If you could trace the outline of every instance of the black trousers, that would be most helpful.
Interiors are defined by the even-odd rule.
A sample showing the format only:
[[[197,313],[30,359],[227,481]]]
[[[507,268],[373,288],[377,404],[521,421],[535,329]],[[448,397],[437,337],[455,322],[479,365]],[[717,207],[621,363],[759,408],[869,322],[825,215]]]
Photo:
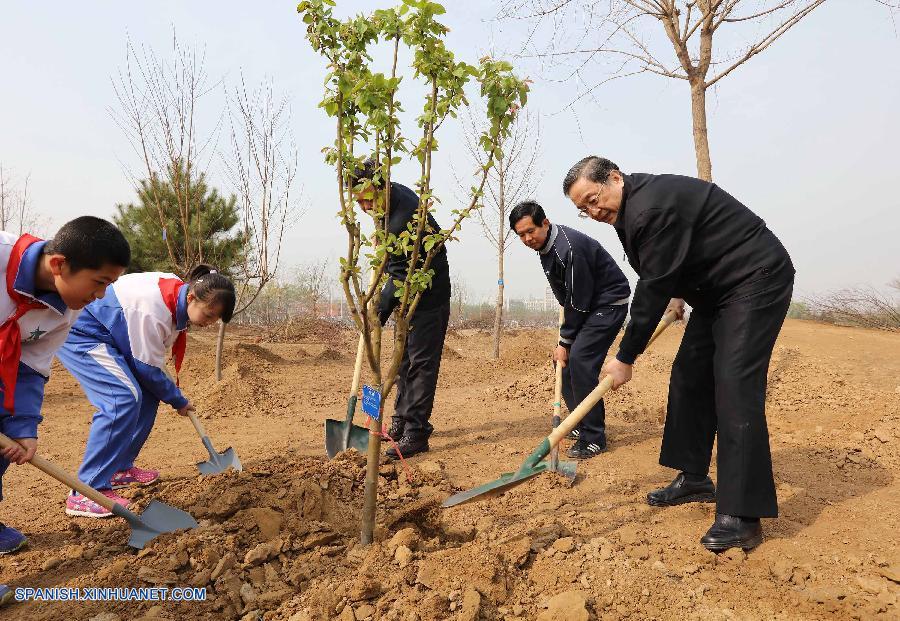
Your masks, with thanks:
[[[792,274],[760,287],[757,283],[750,295],[732,297],[733,301],[710,309],[694,308],[672,368],[669,390],[667,415],[660,456],[661,465],[701,475],[708,473],[714,440],[718,431],[717,472],[717,512],[744,517],[777,517],[778,512],[765,412],[767,372],[773,348],[790,304],[793,282]]]
[[[589,316],[578,333],[570,349],[568,363],[563,369],[562,391],[564,400],[569,411],[573,411],[598,384],[600,372],[608,351],[626,319],[628,304],[602,307]],[[605,444],[605,404],[601,399],[579,423],[580,441],[584,445],[594,443]]]
[[[434,429],[429,421],[432,411],[444,343],[450,315],[450,300],[435,309],[416,310],[411,323],[404,354],[398,376],[394,416],[404,422],[404,435],[413,438],[428,438]]]

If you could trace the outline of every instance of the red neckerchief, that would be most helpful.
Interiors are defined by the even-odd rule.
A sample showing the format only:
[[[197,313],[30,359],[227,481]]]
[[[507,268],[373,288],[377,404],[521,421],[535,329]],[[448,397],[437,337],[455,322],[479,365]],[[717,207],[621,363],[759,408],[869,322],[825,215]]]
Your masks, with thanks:
[[[20,266],[22,257],[26,249],[34,243],[43,241],[29,234],[24,234],[17,240],[12,249],[6,269],[6,282],[7,292],[10,298],[17,305],[14,311],[0,326],[0,379],[4,393],[3,400],[3,406],[11,415],[14,411],[14,402],[19,363],[21,358],[21,335],[18,321],[27,311],[46,307],[43,304],[28,296],[22,294],[14,289],[15,280]]]
[[[177,326],[177,319],[176,315],[178,298],[180,288],[186,284],[178,278],[160,278],[158,285],[164,302],[171,313],[174,324]],[[183,360],[186,348],[186,340],[187,332],[186,329],[179,332],[172,346],[172,355],[176,372],[176,386],[180,387],[180,380],[179,375]]]

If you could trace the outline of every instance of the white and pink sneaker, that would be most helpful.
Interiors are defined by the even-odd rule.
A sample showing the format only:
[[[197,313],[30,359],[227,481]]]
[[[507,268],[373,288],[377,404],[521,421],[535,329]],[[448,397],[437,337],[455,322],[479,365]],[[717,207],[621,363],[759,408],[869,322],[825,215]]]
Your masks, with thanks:
[[[92,500],[80,494],[73,491],[66,499],[66,515],[94,518],[104,518],[112,516],[113,513]],[[129,506],[129,500],[118,495],[111,490],[97,490],[103,495],[126,508]]]
[[[134,466],[126,470],[117,472],[111,477],[111,485],[112,489],[120,489],[135,484],[142,486],[149,485],[156,482],[160,479],[160,471],[142,469]]]

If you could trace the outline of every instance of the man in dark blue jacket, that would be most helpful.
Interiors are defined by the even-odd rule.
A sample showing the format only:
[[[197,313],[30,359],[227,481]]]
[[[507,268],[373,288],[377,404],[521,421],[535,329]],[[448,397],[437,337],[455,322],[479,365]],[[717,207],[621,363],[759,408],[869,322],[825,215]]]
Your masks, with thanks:
[[[684,300],[694,308],[672,369],[660,464],[681,471],[669,486],[647,494],[649,505],[666,506],[716,497],[716,520],[700,542],[710,550],[719,551],[732,547],[753,548],[762,541],[761,517],[777,517],[777,503],[765,415],[767,371],[771,354],[790,303],[795,270],[784,246],[756,214],[713,183],[678,175],[623,174],[612,161],[592,155],[575,164],[564,179],[563,190],[580,211],[615,228],[630,262],[640,278],[636,286],[630,321],[616,356],[603,367],[613,379],[614,388],[630,380],[634,359],[643,352],[654,329],[667,306],[683,307]],[[718,433],[718,495],[708,474],[712,449]]]
[[[441,248],[434,257],[430,266],[433,273],[429,288],[424,291],[412,318],[402,361],[397,380],[397,394],[392,422],[388,433],[398,446],[387,449],[387,456],[392,459],[414,455],[429,450],[428,440],[433,431],[430,421],[438,378],[445,336],[449,324],[451,287],[446,248]],[[390,188],[390,207],[387,213],[389,234],[399,235],[413,223],[420,199],[413,190],[401,184],[392,182]],[[386,270],[388,277],[380,296],[378,311],[382,326],[386,323],[399,303],[394,280],[405,281],[411,257],[404,253],[390,254]],[[355,183],[363,179],[373,180],[373,184],[379,192],[383,189],[375,172],[376,166],[370,159],[356,175]],[[375,217],[374,199],[360,196],[356,200],[364,211]],[[429,212],[426,231],[438,232],[441,228]],[[424,263],[424,251],[418,263]]]
[[[515,205],[509,216],[510,225],[525,245],[539,253],[541,264],[553,292],[564,311],[559,342],[554,353],[554,360],[563,365],[563,395],[567,406],[571,412],[598,384],[600,368],[608,351],[625,320],[630,292],[628,281],[616,263],[597,241],[572,228],[550,223],[540,205],[532,200]],[[576,443],[568,452],[569,458],[584,459],[593,457],[606,449],[605,406],[602,399],[582,420],[576,430]]]

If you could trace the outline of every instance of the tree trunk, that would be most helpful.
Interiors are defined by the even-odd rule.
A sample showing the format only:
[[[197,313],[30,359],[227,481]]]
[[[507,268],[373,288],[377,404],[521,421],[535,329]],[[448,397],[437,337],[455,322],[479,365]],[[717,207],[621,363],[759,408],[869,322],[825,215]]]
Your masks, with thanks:
[[[504,295],[504,246],[502,237],[498,251],[498,287],[495,310],[493,333],[493,358],[497,360],[500,356],[500,342],[502,326],[502,322]],[[503,224],[501,219],[501,229]]]
[[[701,80],[691,82],[692,124],[698,175],[702,180],[712,181],[711,163],[708,139],[706,102],[706,89],[705,82]]]
[[[220,320],[217,340],[216,344],[215,365],[215,373],[217,382],[222,380],[222,358],[226,325],[225,323]]]

